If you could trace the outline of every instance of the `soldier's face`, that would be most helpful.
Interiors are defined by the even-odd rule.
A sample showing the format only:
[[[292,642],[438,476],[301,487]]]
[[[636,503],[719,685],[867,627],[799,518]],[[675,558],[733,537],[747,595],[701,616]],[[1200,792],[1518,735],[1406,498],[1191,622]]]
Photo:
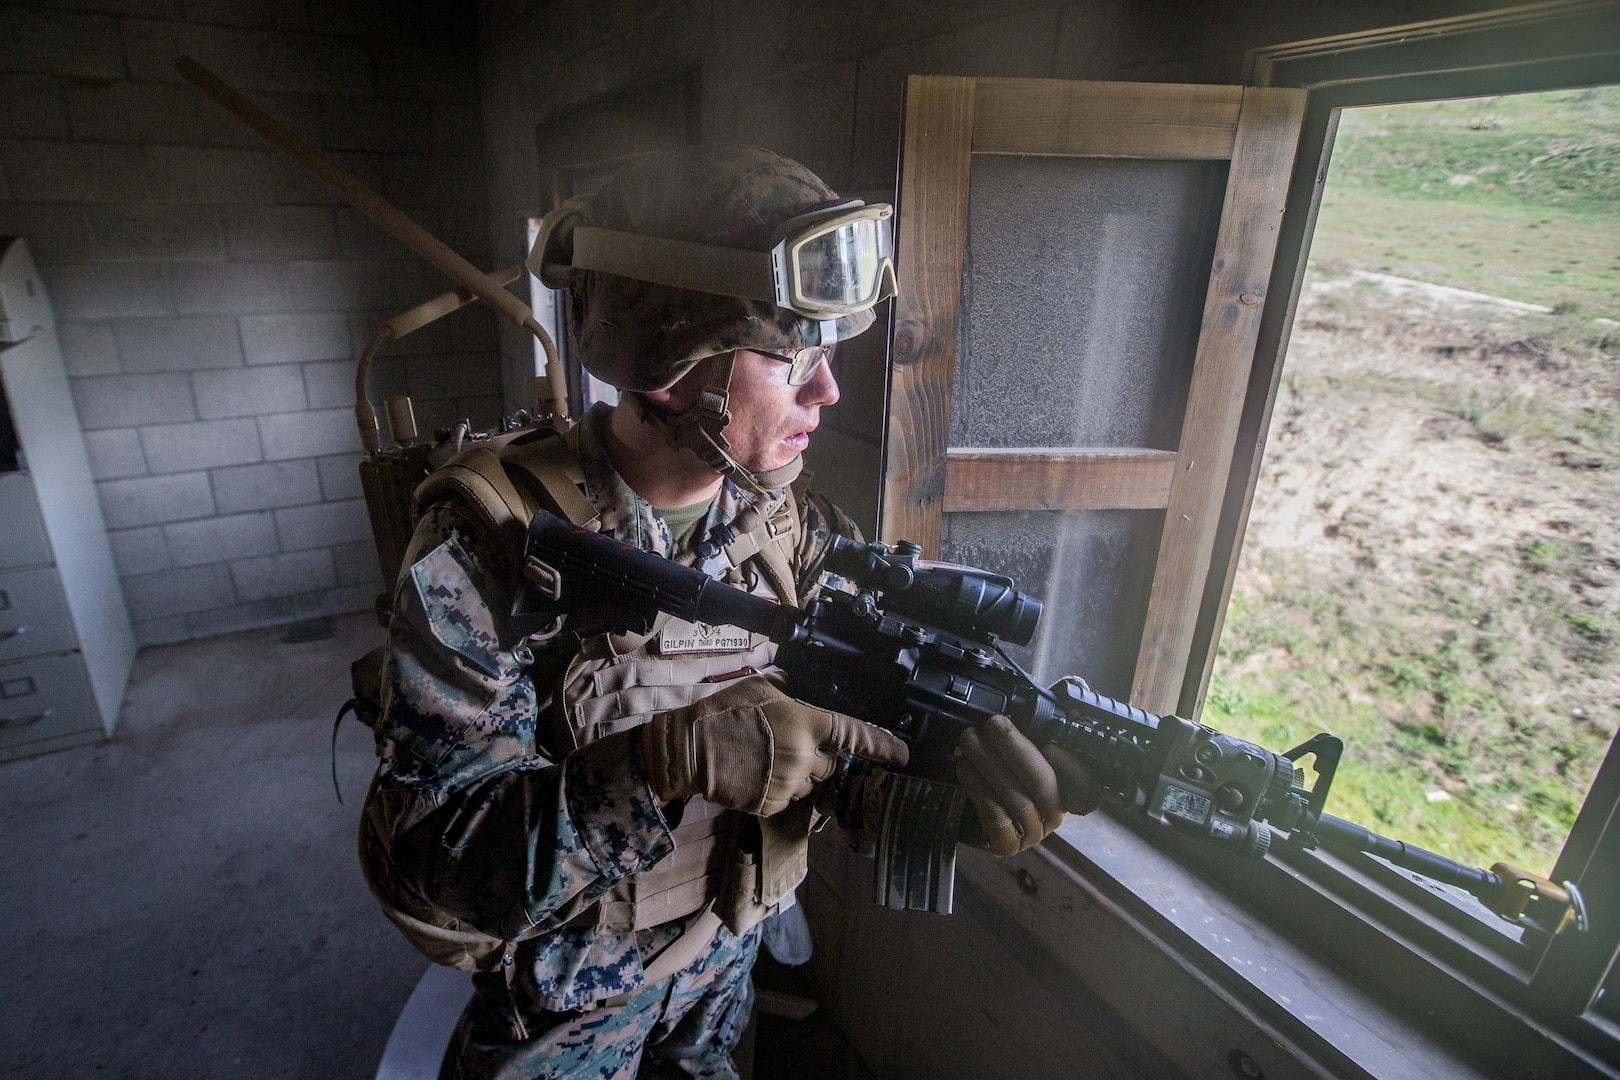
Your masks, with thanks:
[[[731,421],[724,434],[732,446],[733,456],[745,467],[758,473],[785,466],[806,449],[810,435],[820,423],[819,410],[839,400],[839,389],[828,363],[820,364],[807,382],[796,387],[788,384],[789,364],[745,350],[736,352],[730,388]]]

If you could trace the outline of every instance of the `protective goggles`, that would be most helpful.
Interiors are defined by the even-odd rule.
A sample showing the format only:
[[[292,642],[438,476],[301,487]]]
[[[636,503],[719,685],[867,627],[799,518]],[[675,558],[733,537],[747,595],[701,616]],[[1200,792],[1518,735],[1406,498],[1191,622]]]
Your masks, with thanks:
[[[769,252],[708,245],[581,225],[573,227],[571,268],[598,271],[678,288],[770,302],[813,320],[829,321],[861,312],[896,294],[890,206],[853,200],[791,218],[776,229]],[[560,278],[560,266],[531,267],[547,283]],[[535,253],[546,249],[547,218]]]

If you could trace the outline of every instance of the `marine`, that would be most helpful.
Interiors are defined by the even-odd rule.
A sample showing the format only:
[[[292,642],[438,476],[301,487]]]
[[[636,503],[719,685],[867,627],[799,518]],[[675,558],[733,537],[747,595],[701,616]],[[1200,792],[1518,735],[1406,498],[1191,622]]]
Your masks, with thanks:
[[[841,583],[820,572],[831,536],[858,534],[852,520],[806,484],[801,453],[839,390],[829,361],[837,344],[871,327],[874,306],[896,290],[887,207],[842,199],[801,165],[756,147],[692,147],[638,159],[591,197],[573,200],[547,216],[528,266],[550,286],[567,289],[570,349],[590,373],[623,391],[618,406],[596,405],[566,434],[529,429],[470,448],[418,489],[420,519],[393,592],[376,773],[362,814],[360,850],[369,885],[394,923],[431,959],[472,971],[475,993],[444,1056],[443,1077],[735,1077],[731,1055],[749,1015],[751,970],[766,924],[796,918],[794,890],[805,874],[809,835],[825,822],[813,794],[849,754],[894,768],[906,764],[906,744],[876,726],[793,700],[773,677],[771,643],[736,629],[661,621],[648,633],[575,634],[564,624],[519,631],[510,617],[524,589],[545,588],[543,570],[522,560],[521,533],[539,508],[779,602],[797,604]],[[1063,819],[1061,791],[1049,760],[1007,723],[962,738],[960,771],[974,808],[968,839],[1003,855],[1034,845]]]

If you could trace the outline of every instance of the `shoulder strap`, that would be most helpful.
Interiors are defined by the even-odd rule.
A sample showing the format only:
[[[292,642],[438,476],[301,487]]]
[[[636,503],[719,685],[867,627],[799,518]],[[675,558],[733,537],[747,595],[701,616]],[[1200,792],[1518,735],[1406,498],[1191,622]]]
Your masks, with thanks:
[[[417,488],[413,496],[419,513],[435,503],[452,498],[503,543],[501,549],[521,552],[524,533],[534,511],[503,468],[500,456],[487,446],[479,445],[467,449],[433,472]]]
[[[748,559],[755,559],[777,593],[786,603],[796,606],[799,601],[792,564],[798,545],[800,528],[797,502],[791,487],[786,491],[784,501],[775,505],[768,515],[753,507],[745,509],[733,524],[735,538],[723,549],[731,565],[740,567]]]
[[[521,551],[525,532],[537,509],[543,508],[576,525],[589,526],[599,515],[577,485],[584,480],[577,456],[567,436],[547,432],[537,438],[496,440],[470,447],[430,474],[415,490],[414,497],[419,514],[433,503],[451,498],[470,512],[479,523],[503,541],[503,550]],[[526,483],[514,483],[514,474]]]
[[[585,497],[580,488],[584,478],[578,455],[576,428],[565,435],[548,437],[509,444],[501,455],[502,462],[509,468],[516,469],[535,484],[548,511],[577,526],[587,526],[598,519],[599,515],[593,504]]]

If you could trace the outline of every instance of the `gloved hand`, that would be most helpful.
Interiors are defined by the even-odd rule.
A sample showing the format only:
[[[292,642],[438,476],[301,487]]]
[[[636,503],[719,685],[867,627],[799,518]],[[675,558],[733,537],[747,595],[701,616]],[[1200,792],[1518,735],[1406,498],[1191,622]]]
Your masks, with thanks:
[[[817,708],[788,697],[762,676],[740,678],[715,694],[686,707],[657,714],[642,729],[642,747],[654,793],[666,801],[702,794],[711,802],[760,816],[771,816],[812,791],[812,785],[833,775],[841,756],[849,753],[884,765],[903,766],[909,757],[906,745],[891,733],[843,714]]]
[[[1003,857],[1016,854],[1040,842],[1063,821],[1066,810],[1084,815],[1100,803],[1101,785],[1078,757],[1057,747],[1037,748],[1006,716],[994,716],[983,726],[965,731],[958,742],[957,777],[971,799],[976,817],[964,822],[963,841]]]

